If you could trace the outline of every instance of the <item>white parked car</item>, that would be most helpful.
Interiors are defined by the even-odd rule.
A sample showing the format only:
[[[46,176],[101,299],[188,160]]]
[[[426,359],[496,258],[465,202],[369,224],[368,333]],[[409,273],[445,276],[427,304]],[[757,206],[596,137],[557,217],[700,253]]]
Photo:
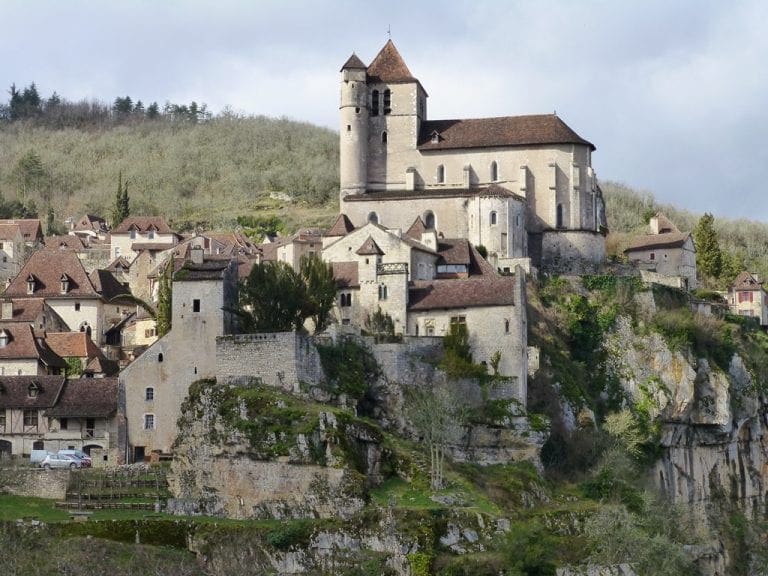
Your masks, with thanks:
[[[41,462],[39,466],[47,470],[54,468],[63,468],[76,469],[82,467],[82,461],[73,456],[57,454],[48,454]]]

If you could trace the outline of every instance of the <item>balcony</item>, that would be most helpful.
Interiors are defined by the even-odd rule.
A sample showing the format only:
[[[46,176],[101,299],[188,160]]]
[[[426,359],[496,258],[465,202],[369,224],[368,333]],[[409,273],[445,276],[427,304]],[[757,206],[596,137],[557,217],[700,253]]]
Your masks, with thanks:
[[[408,274],[408,263],[382,263],[377,265],[377,275]]]

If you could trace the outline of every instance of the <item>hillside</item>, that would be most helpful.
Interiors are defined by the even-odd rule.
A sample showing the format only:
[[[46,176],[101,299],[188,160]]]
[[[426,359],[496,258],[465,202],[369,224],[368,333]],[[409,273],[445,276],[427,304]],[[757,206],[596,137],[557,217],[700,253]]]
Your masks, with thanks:
[[[82,129],[72,128],[52,129],[29,122],[0,123],[0,193],[5,201],[19,200],[28,206],[33,202],[41,216],[52,206],[58,221],[87,212],[109,216],[120,174],[128,183],[132,214],[166,215],[179,230],[200,224],[212,227],[233,227],[236,216],[265,210],[284,219],[290,229],[300,225],[325,224],[335,210],[338,186],[338,136],[331,130],[286,119],[222,115],[200,123],[182,122],[163,119],[115,125],[106,124]]]
[[[600,183],[606,204],[610,234],[607,241],[607,248],[609,255],[619,255],[628,245],[631,234],[647,233],[648,218],[660,210],[673,221],[681,231],[692,231],[703,214],[681,209],[672,205],[658,203],[651,193],[637,190],[623,184],[608,181]],[[768,277],[768,224],[751,220],[722,218],[715,214],[715,227],[719,237],[722,250],[739,263],[739,267],[759,274],[763,278]]]

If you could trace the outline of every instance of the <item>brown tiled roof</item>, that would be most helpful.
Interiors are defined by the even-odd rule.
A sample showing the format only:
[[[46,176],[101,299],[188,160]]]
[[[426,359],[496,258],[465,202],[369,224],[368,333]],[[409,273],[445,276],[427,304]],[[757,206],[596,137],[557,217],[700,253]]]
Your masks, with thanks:
[[[431,188],[415,190],[370,190],[363,194],[351,194],[344,197],[342,202],[363,202],[396,201],[414,199],[445,198],[467,198],[477,196],[500,196],[524,199],[505,188],[495,184],[489,186],[469,189],[465,188]]]
[[[110,271],[101,269],[94,269],[89,276],[89,277],[95,289],[102,297],[106,301],[110,301],[120,296],[131,296],[130,289],[120,283]]]
[[[108,264],[105,270],[112,272],[116,271],[120,268],[127,270],[131,269],[130,268],[131,264],[126,258],[122,256],[118,256]]]
[[[469,266],[470,262],[470,245],[468,240],[464,239],[440,239],[438,243],[438,249],[437,251],[441,258],[442,263],[450,265],[465,265]]]
[[[21,237],[21,232],[20,227],[16,224],[0,224],[0,240],[11,240],[15,238],[17,234]]]
[[[371,236],[369,236],[356,252],[359,255],[383,255],[384,253],[378,245]]]
[[[84,231],[103,232],[107,232],[109,229],[107,222],[102,217],[86,214],[78,220],[71,230],[76,231]]]
[[[5,224],[18,225],[22,235],[25,241],[30,242],[37,239],[42,240],[43,236],[41,223],[39,219],[0,219],[0,225]]]
[[[595,150],[594,145],[579,136],[557,116],[553,115],[533,115],[472,119],[436,120],[423,122],[420,131],[418,148],[422,151],[452,149],[519,146],[562,144],[577,144],[586,145]],[[437,142],[433,142],[433,132],[439,136]]]
[[[348,69],[366,69],[365,65],[354,52],[341,68],[341,70]]]
[[[367,68],[367,75],[370,81],[376,82],[391,83],[416,82],[410,71],[392,41],[388,40],[384,46]]]
[[[81,262],[75,253],[71,251],[40,250],[33,253],[2,295],[12,297],[75,298],[96,298],[100,296],[94,288]],[[69,288],[66,294],[61,294],[61,280],[63,274],[69,278]],[[34,294],[27,294],[27,281],[31,276],[35,281]]]
[[[675,224],[670,221],[663,213],[657,212],[655,216],[658,222],[658,234],[676,233],[680,233],[680,231]]]
[[[497,276],[476,278],[422,281],[415,281],[409,289],[409,310],[416,311],[422,310],[514,305],[514,299],[515,277],[507,277]]]
[[[65,380],[64,376],[0,376],[0,409],[43,409],[52,407],[59,396]],[[33,384],[38,389],[35,397],[30,396],[30,388]]]
[[[89,374],[102,374],[106,376],[113,376],[118,374],[119,370],[119,366],[117,362],[110,360],[103,356],[95,357],[89,360],[84,370],[84,373]]]
[[[406,237],[411,238],[415,240],[420,241],[423,233],[427,231],[426,226],[421,217],[422,216],[417,216],[413,223],[406,232],[405,235]]]
[[[333,262],[332,265],[334,277],[336,281],[337,288],[350,288],[359,287],[358,268],[358,262]]]
[[[0,334],[5,333],[9,338],[6,346],[0,348],[0,360],[35,359],[46,366],[57,367],[67,366],[64,360],[52,351],[43,339],[36,337],[32,326],[24,323],[2,321],[0,325]]]
[[[84,250],[86,247],[81,238],[75,235],[57,235],[46,238],[44,241],[46,249],[61,249]]]
[[[45,341],[51,350],[59,356],[63,358],[91,358],[103,355],[100,350],[88,335],[84,332],[59,332],[55,333],[46,333],[45,337]]]
[[[257,247],[254,242],[240,231],[235,231],[231,232],[216,232],[206,233],[207,236],[216,241],[221,243],[226,246],[236,249],[239,253],[252,254],[257,251]]]
[[[262,261],[276,261],[277,257],[277,250],[280,245],[276,242],[261,244],[258,246],[262,253]]]
[[[128,233],[133,228],[142,233],[152,229],[161,234],[172,234],[174,232],[168,225],[164,218],[160,216],[140,216],[138,217],[129,217],[124,220],[114,229],[112,230],[112,234],[119,234]]]
[[[655,234],[643,235],[633,238],[628,248],[624,250],[624,253],[649,249],[672,248],[679,248],[683,246],[686,241],[690,236],[690,233],[667,233],[663,234]]]
[[[63,389],[56,404],[46,411],[46,416],[61,417],[92,417],[105,418],[116,412],[118,401],[118,378],[83,378],[66,380],[63,385]]]
[[[737,277],[732,285],[732,289],[738,291],[754,291],[761,290],[763,283],[758,281],[750,272],[742,271]]]
[[[340,213],[337,217],[333,224],[325,234],[326,237],[342,237],[355,229],[353,224],[345,214]]]
[[[12,298],[13,312],[13,317],[1,319],[4,321],[8,321],[34,323],[43,311],[45,306],[45,302],[44,298]],[[52,312],[50,309],[46,312]]]

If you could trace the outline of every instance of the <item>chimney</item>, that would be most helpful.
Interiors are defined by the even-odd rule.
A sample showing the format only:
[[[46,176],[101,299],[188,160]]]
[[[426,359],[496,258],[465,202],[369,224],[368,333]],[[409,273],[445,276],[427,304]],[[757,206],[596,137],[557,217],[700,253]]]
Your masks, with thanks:
[[[0,319],[5,320],[11,320],[13,316],[13,300],[3,300],[0,309]]]
[[[202,246],[192,246],[190,250],[192,264],[202,264],[204,257],[204,251]]]

